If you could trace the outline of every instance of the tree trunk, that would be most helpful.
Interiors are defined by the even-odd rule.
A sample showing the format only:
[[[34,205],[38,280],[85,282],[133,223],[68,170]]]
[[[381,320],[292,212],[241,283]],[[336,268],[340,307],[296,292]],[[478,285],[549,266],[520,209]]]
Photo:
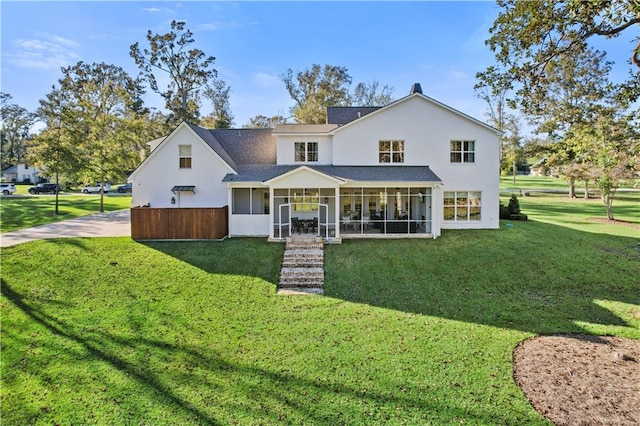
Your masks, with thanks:
[[[569,184],[569,198],[576,198],[575,193],[575,183],[574,179],[570,179]]]
[[[513,183],[517,182],[516,181],[517,168],[516,167],[516,163],[514,160],[513,167]]]
[[[59,215],[59,192],[60,191],[56,190],[55,197],[55,211],[54,213],[56,216]],[[56,172],[56,177],[55,182],[56,180],[56,185],[59,185],[59,174],[60,173]]]
[[[602,198],[606,208],[607,218],[609,220],[614,220],[614,218],[612,212],[612,200],[611,195],[603,195]]]
[[[104,213],[104,194],[105,180],[103,177],[100,191],[100,200],[99,211],[100,213]]]
[[[589,197],[588,185],[588,181],[585,181],[585,182],[584,199],[588,199]]]

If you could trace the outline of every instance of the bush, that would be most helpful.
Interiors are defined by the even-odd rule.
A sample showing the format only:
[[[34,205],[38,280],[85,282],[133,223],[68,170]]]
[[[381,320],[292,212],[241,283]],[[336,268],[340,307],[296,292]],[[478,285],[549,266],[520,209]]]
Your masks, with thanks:
[[[500,219],[508,219],[510,218],[510,214],[508,208],[506,207],[501,203],[500,204],[500,214],[499,212]]]
[[[510,215],[516,215],[521,213],[521,212],[518,199],[516,195],[514,193],[511,197],[507,208]]]
[[[518,199],[515,194],[510,197],[508,206],[506,207],[500,202],[500,219],[509,220],[517,220],[524,221],[528,220],[527,215],[521,213]]]

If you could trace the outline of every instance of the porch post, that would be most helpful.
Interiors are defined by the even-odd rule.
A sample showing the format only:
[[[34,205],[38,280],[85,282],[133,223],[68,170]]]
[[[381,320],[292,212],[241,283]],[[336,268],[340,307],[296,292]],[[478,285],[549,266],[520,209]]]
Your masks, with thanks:
[[[338,186],[334,187],[334,210],[335,216],[334,214],[335,220],[335,238],[340,238],[340,207],[341,203],[340,196],[340,188],[341,187]]]
[[[274,191],[272,186],[269,186],[269,204],[270,208],[269,221],[269,228],[270,226],[269,237],[271,239],[275,239],[274,226],[275,221],[274,220],[276,209],[276,207],[274,203]]]
[[[227,186],[228,190],[228,203],[227,201],[228,209],[228,233],[230,237],[232,234],[232,228],[233,206],[232,201],[233,203],[233,189],[229,185]]]

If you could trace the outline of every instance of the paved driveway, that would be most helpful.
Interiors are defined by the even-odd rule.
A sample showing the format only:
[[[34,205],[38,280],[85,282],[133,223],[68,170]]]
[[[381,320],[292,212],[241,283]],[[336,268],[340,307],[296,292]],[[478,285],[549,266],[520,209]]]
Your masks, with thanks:
[[[58,222],[26,229],[5,233],[0,235],[0,247],[7,247],[29,241],[54,238],[89,237],[106,237],[127,236],[131,236],[130,221],[130,210],[126,209],[105,213],[99,213],[79,218],[66,220]]]

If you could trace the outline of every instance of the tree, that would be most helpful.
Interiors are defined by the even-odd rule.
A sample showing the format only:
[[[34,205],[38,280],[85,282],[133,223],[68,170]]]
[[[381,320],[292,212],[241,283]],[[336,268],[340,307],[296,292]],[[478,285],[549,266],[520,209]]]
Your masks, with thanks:
[[[592,122],[605,111],[611,100],[610,85],[608,80],[611,64],[605,60],[605,54],[585,46],[584,50],[577,52],[575,56],[559,55],[548,63],[545,72],[544,85],[529,87],[525,84],[522,91],[527,91],[520,96],[527,99],[522,108],[523,113],[529,118],[531,123],[537,125],[537,133],[546,133],[553,136],[560,136],[572,126],[581,123]]]
[[[523,138],[521,132],[521,124],[515,115],[509,115],[507,123],[505,125],[505,132],[502,137],[504,141],[504,147],[503,156],[501,162],[501,169],[507,171],[511,168],[512,174],[512,179],[515,184],[518,166],[524,159]]]
[[[502,132],[500,139],[500,147],[499,158],[502,166],[505,154],[507,142],[506,128],[509,119],[515,120],[515,116],[511,115],[508,111],[508,96],[513,87],[510,79],[505,73],[500,73],[495,66],[490,66],[487,70],[476,74],[476,78],[478,81],[474,87],[476,96],[487,103],[488,110],[486,114],[490,125]]]
[[[172,20],[171,25],[171,32],[164,34],[152,34],[151,30],[146,34],[150,47],[141,50],[138,41],[130,46],[130,55],[141,70],[141,74],[149,84],[152,90],[163,97],[167,110],[172,112],[171,121],[174,126],[183,121],[198,123],[200,114],[200,92],[206,84],[217,76],[217,72],[212,66],[215,60],[214,56],[207,56],[201,49],[189,48],[195,41],[191,31],[185,28],[186,22]],[[169,82],[165,90],[160,88],[154,70],[166,73],[169,77]]]
[[[0,154],[1,159],[0,164],[0,169],[3,170],[8,167],[26,161],[27,141],[29,140],[31,128],[36,120],[36,115],[28,111],[19,105],[10,103],[12,97],[10,94],[0,92]]]
[[[258,115],[251,118],[249,122],[242,127],[247,128],[273,128],[279,124],[284,124],[288,121],[284,116],[278,115],[271,117],[267,117],[263,115]]]
[[[89,181],[99,181],[105,184],[107,180],[122,178],[123,170],[129,170],[138,163],[138,153],[132,124],[137,116],[144,113],[141,98],[143,91],[139,80],[132,78],[120,67],[103,63],[87,64],[80,62],[74,66],[61,69],[64,77],[59,80],[60,87],[59,91],[64,95],[67,107],[65,111],[63,129],[74,144],[78,147],[79,157],[82,162],[82,176]],[[101,189],[100,212],[104,211],[104,194]]]
[[[374,81],[367,84],[362,82],[357,84],[354,89],[349,103],[353,106],[383,106],[393,102],[392,94],[395,89],[385,84],[378,93],[379,83],[380,82]]]
[[[230,109],[229,96],[230,98],[230,87],[222,80],[215,80],[215,81],[206,85],[204,92],[204,96],[212,102],[213,111],[202,120],[200,124],[208,128],[231,128],[233,124],[233,116]]]
[[[323,67],[314,63],[311,68],[296,74],[290,69],[280,76],[291,98],[295,101],[295,105],[291,108],[291,112],[297,122],[307,124],[321,124],[326,123],[326,106],[346,106],[350,101],[349,89],[352,79],[345,67],[327,65]]]
[[[35,138],[28,151],[29,158],[33,159],[33,163],[40,167],[47,175],[55,178],[55,183],[59,185],[61,177],[78,171],[81,166],[78,146],[73,143],[64,128],[70,124],[69,110],[66,97],[54,87],[44,100],[40,100],[40,106],[37,111],[38,119],[46,125],[45,129]],[[56,191],[54,214],[59,215],[59,195]]]
[[[325,124],[327,119],[326,112],[328,106],[384,106],[392,101],[393,88],[385,84],[378,92],[380,84],[376,81],[368,83],[358,83],[351,93],[350,88],[352,80],[346,67],[313,64],[311,68],[295,75],[290,68],[280,76],[291,98],[295,101],[295,105],[291,108],[291,112],[297,123],[308,124]]]
[[[593,37],[612,38],[640,23],[640,2],[634,1],[620,2],[600,0],[596,1],[537,2],[522,0],[498,0],[497,4],[502,10],[490,29],[491,37],[485,42],[496,55],[496,59],[510,77],[522,85],[519,91],[520,105],[526,106],[528,88],[547,87],[546,75],[549,65],[559,57],[578,57],[580,53],[586,49],[588,40]],[[639,97],[637,71],[627,83],[617,86],[618,93],[628,104]],[[640,69],[640,43],[638,42],[631,55],[632,62]]]
[[[625,117],[616,118],[611,115],[604,115],[598,119],[594,125],[585,125],[576,130],[576,138],[584,141],[585,146],[590,147],[594,159],[592,172],[601,193],[601,197],[606,209],[606,213],[609,220],[614,220],[612,206],[617,191],[623,179],[631,179],[640,168],[640,137],[637,124],[632,122]]]

